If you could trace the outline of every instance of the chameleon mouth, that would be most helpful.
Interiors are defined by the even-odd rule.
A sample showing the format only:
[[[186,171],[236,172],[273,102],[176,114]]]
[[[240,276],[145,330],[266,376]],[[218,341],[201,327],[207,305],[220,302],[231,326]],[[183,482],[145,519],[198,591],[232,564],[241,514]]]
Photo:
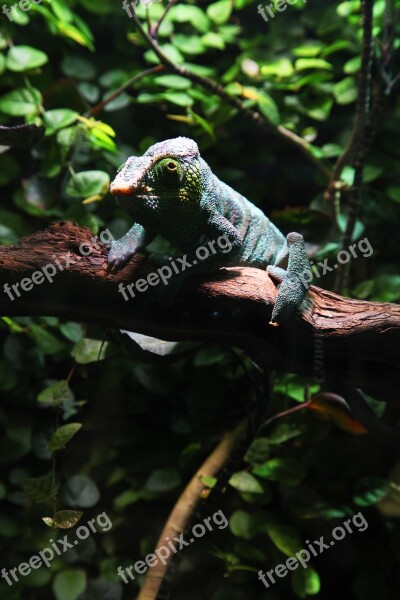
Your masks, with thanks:
[[[136,201],[144,201],[159,200],[159,196],[155,194],[147,193],[143,193],[141,189],[141,193],[134,193],[127,195],[114,195],[119,205],[123,208],[133,208]]]

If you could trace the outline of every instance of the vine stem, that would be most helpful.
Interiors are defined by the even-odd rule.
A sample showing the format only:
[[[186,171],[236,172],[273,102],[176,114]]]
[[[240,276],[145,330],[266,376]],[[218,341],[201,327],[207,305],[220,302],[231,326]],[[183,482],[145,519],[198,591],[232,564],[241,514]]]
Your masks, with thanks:
[[[182,493],[170,514],[165,524],[156,546],[156,550],[165,545],[167,536],[170,540],[186,531],[192,516],[200,503],[209,492],[209,488],[202,482],[202,477],[216,477],[229,460],[237,447],[246,435],[247,427],[247,420],[243,420],[232,430],[225,433],[220,442],[197,471]],[[164,559],[165,565],[159,561],[154,567],[150,567],[147,572],[144,584],[136,600],[156,600],[159,591],[167,573],[169,565],[175,555],[171,552],[169,557]]]
[[[94,106],[90,108],[84,116],[87,117],[95,115],[99,113],[107,105],[117,98],[123,93],[140,80],[145,77],[159,72],[165,70],[165,67],[162,65],[157,65],[141,72],[136,74],[124,84],[119,88],[113,92],[103,100]]]
[[[149,28],[149,32],[151,37],[156,40],[157,39],[158,31],[163,21],[172,7],[176,4],[177,4],[178,0],[170,0],[164,11],[155,25]]]
[[[358,90],[358,97],[354,127],[348,145],[336,164],[334,170],[334,177],[339,178],[344,166],[350,162],[354,164],[354,173],[353,184],[349,192],[347,221],[341,244],[343,251],[350,245],[356,221],[360,210],[362,194],[362,182],[366,159],[376,126],[376,118],[371,122],[371,72],[374,54],[373,31],[373,14],[374,0],[363,0],[363,37],[361,67]],[[335,283],[335,290],[339,292],[346,288],[349,272],[349,264],[339,266]],[[380,104],[375,104],[375,108]]]
[[[207,77],[194,72],[181,65],[176,64],[172,60],[168,58],[152,35],[145,31],[137,15],[136,11],[132,9],[133,15],[137,29],[146,43],[154,52],[160,61],[162,65],[176,73],[200,85],[218,96],[227,103],[235,108],[252,120],[255,124],[268,130],[268,131],[301,151],[326,179],[331,178],[331,169],[321,160],[314,156],[307,141],[293,132],[287,129],[281,125],[275,126],[266,118],[258,112],[247,107],[241,99],[230,94],[219,84],[213,80]]]
[[[371,74],[371,70],[374,50],[372,33],[373,27],[373,12],[374,0],[363,0],[363,36],[361,65],[358,89],[358,95],[355,120],[352,132],[347,145],[343,152],[339,157],[334,167],[331,180],[335,181],[339,180],[344,167],[352,161],[360,146],[362,145],[367,118],[370,108]]]

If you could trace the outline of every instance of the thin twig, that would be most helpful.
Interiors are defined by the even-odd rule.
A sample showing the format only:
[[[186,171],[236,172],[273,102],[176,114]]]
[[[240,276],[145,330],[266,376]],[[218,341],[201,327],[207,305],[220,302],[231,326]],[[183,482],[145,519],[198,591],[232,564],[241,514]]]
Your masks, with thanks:
[[[243,420],[232,430],[226,433],[220,442],[198,470],[182,493],[169,516],[157,543],[156,550],[165,545],[167,538],[171,539],[185,532],[195,510],[208,490],[207,486],[202,481],[202,477],[216,477],[229,460],[245,435],[247,427],[247,420]],[[159,591],[167,572],[170,563],[175,554],[171,553],[169,557],[164,560],[165,565],[159,561],[147,571],[145,582],[136,600],[156,600]]]
[[[104,107],[117,98],[123,93],[136,83],[146,76],[154,74],[164,70],[166,68],[162,65],[157,65],[135,75],[119,88],[113,92],[103,100],[96,105],[89,109],[85,116],[86,117],[92,116],[98,114]]]
[[[149,33],[152,38],[156,40],[157,40],[158,32],[161,25],[163,21],[172,7],[179,1],[177,0],[170,0],[163,13],[155,25],[150,27],[149,29]]]
[[[148,33],[144,29],[134,9],[133,10],[133,15],[138,30],[144,40],[154,52],[162,64],[176,73],[202,86],[218,96],[230,105],[234,107],[251,119],[256,124],[261,127],[265,128],[271,133],[284,140],[297,148],[316,166],[319,171],[325,178],[329,179],[331,175],[331,170],[325,163],[313,155],[310,149],[308,142],[293,132],[280,125],[276,127],[257,111],[249,108],[237,97],[230,94],[220,85],[211,79],[193,72],[181,65],[176,64],[167,57],[154,38]]]

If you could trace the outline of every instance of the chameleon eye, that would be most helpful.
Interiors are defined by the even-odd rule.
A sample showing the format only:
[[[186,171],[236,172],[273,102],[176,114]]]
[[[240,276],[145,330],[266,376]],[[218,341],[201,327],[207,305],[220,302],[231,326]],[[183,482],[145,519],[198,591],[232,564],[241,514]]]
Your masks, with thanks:
[[[171,173],[176,172],[178,168],[176,161],[170,160],[166,162],[165,167],[166,170]]]
[[[176,160],[172,158],[164,158],[157,163],[155,171],[156,177],[160,183],[162,185],[168,188],[177,188],[181,182],[183,178],[183,170],[181,164]]]

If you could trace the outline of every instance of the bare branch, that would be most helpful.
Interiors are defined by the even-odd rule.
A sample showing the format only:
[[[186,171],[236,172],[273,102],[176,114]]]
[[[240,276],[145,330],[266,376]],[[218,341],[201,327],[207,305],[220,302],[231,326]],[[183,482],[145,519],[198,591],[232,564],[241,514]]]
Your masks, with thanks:
[[[86,116],[95,115],[99,113],[107,105],[117,98],[121,95],[136,83],[145,77],[159,72],[164,70],[166,68],[162,65],[158,65],[148,69],[135,75],[119,88],[113,92],[103,100],[96,105],[89,109]]]
[[[178,0],[170,0],[163,13],[155,25],[150,27],[149,30],[150,35],[153,39],[157,40],[158,32],[161,25],[171,8],[176,4],[177,4]]]
[[[331,175],[331,169],[322,161],[314,156],[310,149],[308,142],[293,132],[280,125],[276,127],[258,112],[247,107],[239,98],[228,93],[222,86],[211,79],[193,72],[181,65],[176,64],[167,57],[155,39],[148,33],[144,29],[134,9],[133,11],[134,18],[137,28],[144,40],[154,52],[163,65],[178,74],[194,82],[199,84],[206,89],[217,95],[227,103],[237,109],[243,114],[250,118],[254,123],[300,150],[307,159],[315,165],[318,170],[325,178],[329,179]]]
[[[165,544],[167,538],[172,539],[182,533],[187,529],[193,514],[204,497],[204,493],[209,492],[201,477],[217,477],[220,472],[230,460],[234,451],[246,435],[246,421],[241,421],[235,429],[226,433],[217,446],[197,471],[181,495],[169,516],[157,543],[156,550]],[[147,571],[144,584],[136,600],[156,600],[159,591],[174,555],[172,553],[162,564],[159,560],[156,565]]]
[[[385,303],[375,303],[345,298],[313,286],[306,298],[301,312],[279,328],[268,326],[278,290],[265,271],[253,268],[234,267],[222,269],[216,273],[189,278],[171,307],[160,306],[157,286],[126,301],[118,290],[121,283],[125,286],[157,269],[156,265],[138,255],[120,271],[112,272],[107,268],[107,248],[94,246],[90,256],[83,256],[78,252],[82,242],[91,245],[92,231],[69,223],[59,223],[23,239],[15,247],[0,247],[0,300],[2,313],[11,316],[26,316],[51,315],[78,321],[133,331],[169,340],[214,341],[242,348],[263,368],[312,376],[315,368],[314,359],[315,335],[323,341],[325,370],[327,377],[337,379],[378,397],[400,386],[400,305]],[[53,283],[44,282],[23,292],[20,281],[51,263],[57,265],[56,260],[64,267],[56,272]],[[17,286],[18,294],[11,286],[12,300],[6,292],[5,284]]]

